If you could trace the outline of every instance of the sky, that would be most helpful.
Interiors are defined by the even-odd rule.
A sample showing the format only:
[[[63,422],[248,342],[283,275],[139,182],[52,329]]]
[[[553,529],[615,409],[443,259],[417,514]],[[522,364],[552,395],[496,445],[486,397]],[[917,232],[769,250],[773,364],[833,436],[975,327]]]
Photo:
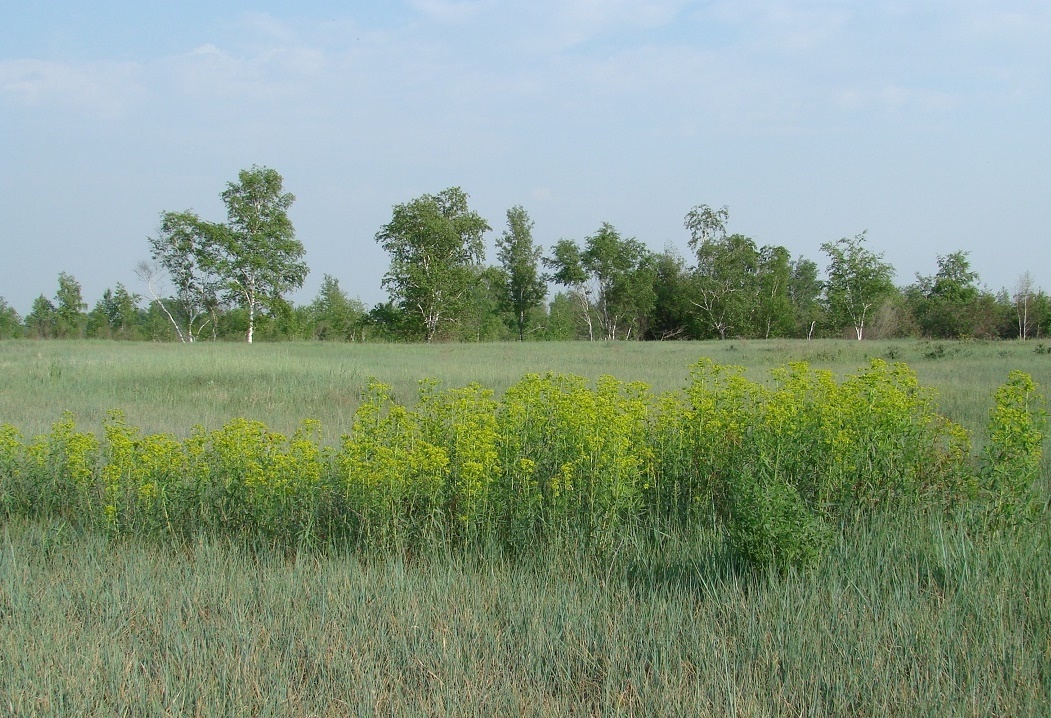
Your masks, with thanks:
[[[191,209],[210,221],[226,220],[220,194],[241,170],[256,165],[275,168],[297,200],[289,212],[312,272],[295,302],[311,302],[326,273],[369,306],[387,298],[380,283],[390,261],[374,239],[396,205],[458,185],[491,227],[489,247],[506,226],[506,210],[522,204],[535,222],[534,239],[546,249],[563,237],[582,241],[606,222],[658,252],[670,246],[689,256],[683,218],[694,205],[729,206],[729,230],[826,264],[820,244],[867,231],[868,246],[894,265],[899,286],[937,272],[937,256],[965,250],[984,287],[1012,289],[1027,270],[1037,285],[1051,291],[1051,13],[1047,0],[420,0],[283,2],[7,0],[0,29],[0,294],[24,316],[36,295],[54,296],[60,271],[76,276],[90,305],[117,283],[146,294],[132,269],[145,258],[161,212]]]

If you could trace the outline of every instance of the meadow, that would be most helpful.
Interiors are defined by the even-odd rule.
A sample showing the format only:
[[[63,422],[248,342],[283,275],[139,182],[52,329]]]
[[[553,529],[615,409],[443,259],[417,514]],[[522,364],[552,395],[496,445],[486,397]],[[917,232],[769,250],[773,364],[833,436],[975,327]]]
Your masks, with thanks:
[[[1051,347],[1038,342],[811,341],[637,342],[400,345],[390,344],[292,343],[246,347],[236,343],[202,343],[190,346],[168,343],[0,341],[0,423],[12,423],[28,436],[46,432],[64,411],[71,411],[82,424],[99,428],[109,409],[123,409],[130,423],[146,431],[186,435],[195,423],[211,428],[237,417],[263,420],[274,430],[290,434],[304,417],[318,418],[333,440],[350,430],[353,414],[369,376],[391,385],[397,398],[415,398],[418,380],[430,376],[452,387],[476,382],[500,392],[527,373],[562,372],[595,379],[606,373],[625,381],[646,381],[656,392],[683,387],[687,379],[687,366],[704,356],[719,364],[741,364],[754,379],[789,361],[801,361],[842,374],[864,365],[873,357],[905,362],[916,372],[922,384],[938,389],[941,411],[974,431],[983,430],[993,391],[1013,369],[1029,373],[1041,384],[1051,377]]]
[[[592,543],[566,532],[528,550],[509,551],[497,542],[386,542],[372,550],[246,540],[214,530],[176,535],[114,532],[79,522],[77,515],[8,513],[0,549],[0,711],[13,715],[470,715],[488,712],[536,715],[1043,715],[1051,708],[1051,531],[1045,518],[1015,530],[977,531],[962,511],[910,503],[888,504],[829,533],[823,552],[807,564],[751,566],[726,534],[710,525],[622,527]],[[0,419],[29,437],[46,433],[71,410],[79,430],[105,438],[108,411],[120,408],[128,426],[188,440],[196,424],[212,431],[239,417],[264,421],[269,429],[291,437],[306,417],[320,422],[319,444],[336,448],[369,401],[369,377],[384,383],[394,405],[416,401],[419,379],[432,376],[448,389],[479,382],[500,402],[530,373],[558,372],[646,383],[656,392],[683,389],[698,358],[743,366],[746,379],[767,385],[773,368],[800,361],[844,379],[877,359],[908,364],[921,385],[936,388],[936,411],[970,431],[978,453],[990,441],[986,429],[994,392],[1014,369],[1026,372],[1047,389],[1051,355],[1038,343],[790,342],[438,345],[125,345],[116,343],[0,342]],[[1036,496],[1046,504],[1049,472],[1044,460],[1035,481]]]

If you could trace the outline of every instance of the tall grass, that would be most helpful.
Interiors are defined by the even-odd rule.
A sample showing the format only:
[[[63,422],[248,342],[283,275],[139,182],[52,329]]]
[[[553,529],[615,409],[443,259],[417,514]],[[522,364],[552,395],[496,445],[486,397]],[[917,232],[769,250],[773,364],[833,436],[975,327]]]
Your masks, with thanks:
[[[511,554],[483,541],[467,553],[448,546],[368,553],[301,545],[291,552],[209,531],[163,542],[99,530],[71,515],[13,516],[0,527],[0,714],[9,715],[696,715],[1048,715],[1051,707],[1051,528],[1046,518],[1016,530],[976,531],[967,515],[906,504],[871,511],[838,527],[821,559],[806,569],[749,569],[718,525],[696,521],[686,530],[624,526],[604,551],[567,539]],[[800,359],[844,377],[875,356],[909,363],[923,384],[938,387],[937,408],[975,433],[980,460],[994,389],[1016,368],[1047,384],[1048,357],[1027,344],[827,342],[635,345],[354,346],[282,345],[185,347],[80,343],[0,342],[0,421],[18,425],[26,434],[49,433],[66,408],[77,413],[77,432],[104,444],[106,411],[124,407],[128,425],[193,443],[192,424],[220,427],[236,416],[260,420],[290,438],[303,418],[314,415],[335,435],[351,432],[368,376],[380,377],[398,403],[412,400],[420,377],[435,376],[454,388],[481,380],[499,400],[524,373],[552,370],[650,383],[658,390],[683,388],[688,365],[704,354],[721,364],[746,364],[746,377],[765,383],[769,368]],[[1046,460],[1033,485],[1041,502],[1049,496]]]
[[[642,559],[626,549],[611,563],[560,550],[509,561],[503,554],[375,558],[299,553],[294,557],[207,538],[174,548],[77,532],[61,524],[8,524],[0,545],[0,711],[8,715],[282,715],[527,715],[720,716],[725,715],[1046,716],[1051,694],[1051,541],[1045,524],[1035,532],[988,544],[927,516],[905,515],[872,522],[845,536],[816,573],[743,573],[726,561],[718,541],[702,534],[687,542],[669,542],[664,556]]]

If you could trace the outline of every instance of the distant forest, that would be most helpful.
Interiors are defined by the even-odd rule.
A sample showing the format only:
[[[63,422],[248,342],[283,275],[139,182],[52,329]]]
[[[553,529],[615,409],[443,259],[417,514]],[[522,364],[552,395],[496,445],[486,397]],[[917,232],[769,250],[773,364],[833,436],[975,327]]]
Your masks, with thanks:
[[[905,286],[894,285],[894,267],[870,246],[866,233],[823,244],[821,264],[778,245],[759,245],[749,236],[727,233],[728,209],[700,205],[687,212],[683,223],[690,236],[688,257],[670,249],[656,253],[606,222],[581,241],[562,239],[546,251],[534,242],[532,219],[521,205],[509,209],[496,245],[496,264],[487,263],[483,238],[493,228],[468,206],[468,194],[455,187],[396,206],[375,239],[391,257],[382,282],[389,299],[370,308],[348,294],[333,275],[325,274],[318,294],[310,304],[295,305],[285,297],[302,286],[309,270],[287,212],[295,198],[283,189],[281,176],[271,168],[251,167],[220,194],[227,208],[227,222],[205,221],[192,212],[161,212],[159,228],[145,249],[151,258],[134,267],[140,284],[131,289],[118,282],[89,309],[75,275],[60,272],[54,297],[40,294],[24,318],[0,296],[0,338],[68,339],[85,338],[186,342],[228,340],[420,341],[689,340],[745,338],[1039,338],[1051,334],[1051,299],[1024,271],[1013,288],[992,292],[983,288],[964,251],[936,257],[936,271]]]

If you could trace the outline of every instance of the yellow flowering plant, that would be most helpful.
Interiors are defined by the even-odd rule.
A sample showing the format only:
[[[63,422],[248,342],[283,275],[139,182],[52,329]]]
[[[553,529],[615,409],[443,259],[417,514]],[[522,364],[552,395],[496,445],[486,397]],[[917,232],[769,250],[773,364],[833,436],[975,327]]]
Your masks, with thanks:
[[[187,438],[143,433],[116,410],[104,422],[100,438],[80,430],[68,413],[46,434],[27,442],[13,426],[0,426],[0,508],[5,516],[54,516],[116,533],[191,536],[201,531],[231,533],[286,546],[343,545],[380,550],[493,543],[522,552],[544,541],[567,540],[601,552],[634,538],[720,525],[730,548],[751,565],[783,567],[817,561],[840,527],[868,514],[909,505],[939,509],[968,505],[981,531],[1021,525],[1044,513],[1032,486],[1040,466],[1044,436],[1043,399],[1030,376],[1015,371],[996,393],[986,446],[973,456],[968,432],[936,411],[935,397],[907,366],[877,359],[843,380],[799,362],[775,369],[766,383],[748,380],[741,369],[704,359],[691,366],[686,388],[655,396],[645,384],[551,373],[527,375],[500,395],[475,383],[450,390],[425,380],[413,406],[398,401],[389,386],[372,379],[365,387],[350,430],[337,447],[326,445],[319,422],[307,419],[290,437],[272,431],[262,422],[238,418],[213,431],[194,426]]]

